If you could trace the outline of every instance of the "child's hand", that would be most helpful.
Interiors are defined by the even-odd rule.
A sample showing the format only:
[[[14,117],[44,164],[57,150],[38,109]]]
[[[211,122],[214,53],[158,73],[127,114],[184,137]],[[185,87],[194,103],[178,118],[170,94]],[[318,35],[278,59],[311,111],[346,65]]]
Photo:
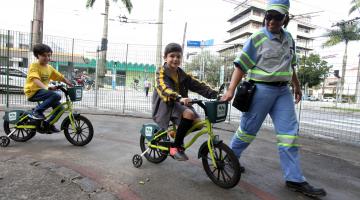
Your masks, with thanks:
[[[181,98],[180,101],[180,103],[182,103],[187,106],[189,106],[191,101],[193,100],[189,98]]]
[[[220,100],[223,101],[231,101],[232,97],[233,99],[234,93],[234,92],[230,90],[228,90],[221,98]]]
[[[48,87],[48,90],[57,90],[57,87],[55,86],[52,86]]]
[[[72,81],[67,80],[69,79],[64,79],[64,81],[69,87],[73,87],[74,85],[70,82]]]

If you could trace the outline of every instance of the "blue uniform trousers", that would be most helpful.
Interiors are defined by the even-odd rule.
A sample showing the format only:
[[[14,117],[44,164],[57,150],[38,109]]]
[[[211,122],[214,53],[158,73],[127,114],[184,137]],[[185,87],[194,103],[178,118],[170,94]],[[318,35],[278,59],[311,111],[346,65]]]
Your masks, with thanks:
[[[249,111],[242,114],[240,125],[237,131],[234,135],[231,142],[231,147],[237,157],[240,158],[241,154],[254,139],[262,124],[268,113],[269,114],[273,122],[277,136],[277,142],[281,165],[284,175],[285,181],[302,182],[306,180],[302,173],[299,161],[298,145],[296,141],[298,137],[298,123],[296,115],[293,96],[288,86],[281,86],[281,87],[262,84],[256,84],[256,90]]]

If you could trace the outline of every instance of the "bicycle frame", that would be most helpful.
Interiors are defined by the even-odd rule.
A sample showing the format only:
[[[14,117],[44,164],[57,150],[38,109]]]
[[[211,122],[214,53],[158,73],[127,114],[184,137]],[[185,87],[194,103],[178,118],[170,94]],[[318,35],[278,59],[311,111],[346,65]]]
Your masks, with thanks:
[[[191,127],[186,134],[185,138],[186,137],[191,134],[194,130],[200,128],[200,131],[195,135],[192,138],[189,142],[185,144],[184,148],[186,149],[190,147],[199,137],[205,134],[208,134],[208,138],[207,143],[213,166],[217,166],[215,160],[213,149],[212,150],[214,135],[212,129],[212,123],[207,119],[198,122]],[[163,136],[169,132],[175,129],[175,128],[174,124],[172,128],[162,132],[155,136],[152,140],[152,141],[157,139]],[[165,151],[169,151],[168,147],[167,147],[156,145],[151,144],[147,145],[151,148],[154,148],[159,149]]]
[[[59,105],[48,114],[46,115],[45,119],[47,119],[52,115],[59,110],[64,106],[66,107],[60,111],[56,116],[50,123],[51,125],[56,123],[61,116],[62,116],[65,111],[69,111],[69,117],[71,124],[73,130],[75,130],[75,125],[74,121],[73,112],[72,102],[68,99],[65,99],[67,100]],[[36,127],[36,125],[15,125],[15,128],[20,129],[35,129]],[[24,120],[25,119],[29,117],[27,115],[23,117],[16,123],[18,123]]]

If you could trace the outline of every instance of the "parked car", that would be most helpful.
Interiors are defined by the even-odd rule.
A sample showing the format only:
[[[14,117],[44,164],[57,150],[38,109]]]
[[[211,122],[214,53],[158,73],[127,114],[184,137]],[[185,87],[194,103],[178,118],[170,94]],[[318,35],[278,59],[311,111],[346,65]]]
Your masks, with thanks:
[[[25,84],[26,80],[27,74],[26,68],[14,67],[9,67],[9,91],[12,92],[23,93],[23,88]],[[5,66],[0,66],[0,91],[3,92],[7,91],[7,83],[8,79],[7,72],[7,67]]]
[[[323,100],[325,102],[334,102],[337,100],[335,98],[331,97],[324,97]]]
[[[314,96],[310,96],[309,99],[311,101],[318,101],[319,99],[318,98]]]

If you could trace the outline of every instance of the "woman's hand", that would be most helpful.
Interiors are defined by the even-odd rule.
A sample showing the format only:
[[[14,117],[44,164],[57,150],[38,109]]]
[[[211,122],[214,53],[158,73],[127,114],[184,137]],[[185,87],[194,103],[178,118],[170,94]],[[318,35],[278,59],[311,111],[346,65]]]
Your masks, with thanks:
[[[181,98],[180,101],[180,103],[182,103],[187,106],[189,106],[191,101],[193,100],[190,98]]]
[[[302,96],[302,92],[300,88],[301,87],[294,87],[295,102],[295,104],[299,103],[301,100]]]

